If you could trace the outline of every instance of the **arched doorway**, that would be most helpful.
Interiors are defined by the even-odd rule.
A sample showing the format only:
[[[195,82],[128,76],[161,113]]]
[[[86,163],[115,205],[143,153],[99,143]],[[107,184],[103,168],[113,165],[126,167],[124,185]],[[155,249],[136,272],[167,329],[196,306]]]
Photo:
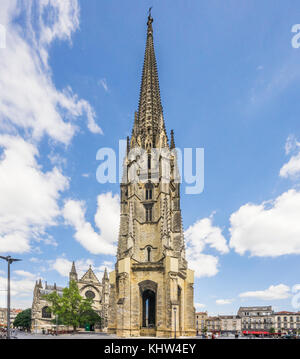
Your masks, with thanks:
[[[157,283],[153,281],[149,280],[145,280],[139,283],[140,295],[140,330],[141,328],[140,335],[143,336],[155,336],[156,331],[157,319],[156,311],[157,309]]]
[[[149,289],[146,289],[142,294],[142,307],[143,305],[142,314],[142,327],[147,328],[155,328],[156,316],[156,296],[155,292]]]

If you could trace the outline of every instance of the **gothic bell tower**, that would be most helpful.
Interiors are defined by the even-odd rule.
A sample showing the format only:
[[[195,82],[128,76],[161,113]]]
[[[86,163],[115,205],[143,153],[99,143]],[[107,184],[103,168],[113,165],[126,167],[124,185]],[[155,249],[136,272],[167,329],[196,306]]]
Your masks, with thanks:
[[[173,337],[176,329],[177,335],[191,336],[195,334],[193,294],[194,272],[188,268],[185,256],[185,248],[180,205],[180,184],[178,180],[174,134],[172,130],[169,142],[165,126],[161,102],[158,76],[153,39],[153,19],[149,13],[147,25],[147,37],[138,110],[135,114],[132,135],[127,141],[127,155],[124,162],[123,180],[121,186],[120,224],[116,269],[110,275],[109,321],[108,331],[122,337],[137,336],[146,336]]]

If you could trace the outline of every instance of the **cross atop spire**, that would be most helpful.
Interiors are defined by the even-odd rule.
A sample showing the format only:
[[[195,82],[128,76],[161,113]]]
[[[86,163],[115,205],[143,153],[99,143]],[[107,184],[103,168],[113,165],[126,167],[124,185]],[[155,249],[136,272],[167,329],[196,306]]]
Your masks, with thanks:
[[[149,10],[148,20],[147,23],[148,27],[148,31],[147,33],[151,32],[152,36],[153,35],[153,31],[152,27],[153,19],[151,15],[151,11],[152,7],[150,7]]]
[[[151,9],[150,7],[147,25],[147,36],[143,70],[140,93],[139,106],[136,126],[138,127],[136,130],[143,135],[148,134],[152,137],[156,135],[161,126],[161,119],[163,111],[161,103],[159,84],[156,60],[155,55],[153,39],[153,29],[152,27],[153,19],[151,15]]]

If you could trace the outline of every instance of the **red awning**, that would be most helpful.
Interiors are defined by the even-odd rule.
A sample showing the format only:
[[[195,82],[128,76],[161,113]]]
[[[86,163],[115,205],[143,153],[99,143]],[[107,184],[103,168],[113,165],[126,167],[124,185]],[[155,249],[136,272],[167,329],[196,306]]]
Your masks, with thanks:
[[[260,335],[268,335],[271,333],[264,331],[243,331],[243,334],[247,334]]]

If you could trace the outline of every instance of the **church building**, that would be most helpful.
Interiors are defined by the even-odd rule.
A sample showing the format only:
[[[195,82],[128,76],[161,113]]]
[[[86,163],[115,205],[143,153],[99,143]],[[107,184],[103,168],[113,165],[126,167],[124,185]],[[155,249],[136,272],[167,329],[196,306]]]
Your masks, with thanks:
[[[87,272],[86,272],[79,280],[74,261],[69,275],[69,281],[73,280],[77,283],[79,290],[81,296],[85,298],[91,298],[93,301],[92,307],[99,315],[102,319],[101,328],[88,328],[91,330],[107,331],[108,317],[109,289],[109,283],[108,274],[106,268],[101,283],[90,266]],[[55,284],[54,285],[50,285],[45,282],[44,286],[40,278],[40,280],[36,282],[33,295],[32,314],[32,325],[31,330],[36,333],[46,332],[56,328],[54,317],[47,309],[51,305],[44,297],[44,295],[49,294],[55,290],[61,297],[63,292],[64,287],[60,287]]]
[[[135,114],[131,138],[127,140],[127,155],[124,161],[123,174],[124,178],[120,186],[121,197],[120,210],[120,226],[118,242],[117,259],[114,271],[110,273],[110,290],[108,324],[108,332],[116,334],[121,337],[140,336],[172,337],[177,336],[195,336],[194,283],[194,272],[189,269],[185,256],[185,246],[180,205],[180,185],[178,177],[176,151],[173,130],[169,141],[165,126],[160,95],[158,75],[153,40],[153,19],[149,13],[147,25],[147,37],[138,110]],[[147,154],[142,168],[138,166],[140,150]],[[153,149],[157,150],[160,154],[155,161]],[[140,178],[137,182],[135,174]]]

